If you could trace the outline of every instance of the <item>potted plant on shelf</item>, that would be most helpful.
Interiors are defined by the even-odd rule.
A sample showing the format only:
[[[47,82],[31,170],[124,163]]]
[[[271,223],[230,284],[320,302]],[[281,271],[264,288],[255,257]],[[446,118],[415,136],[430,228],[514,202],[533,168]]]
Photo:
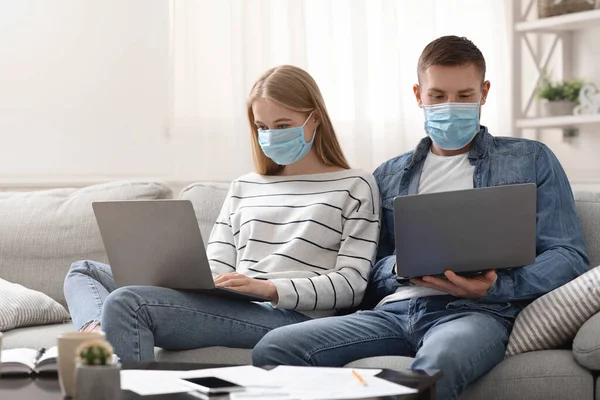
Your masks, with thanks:
[[[543,112],[544,116],[551,116],[572,115],[575,107],[578,104],[579,94],[583,84],[581,81],[577,80],[554,82],[549,78],[547,74],[544,74],[538,87],[537,94],[539,99],[546,100],[543,104]]]
[[[75,388],[75,397],[79,399],[100,400],[107,400],[118,399],[121,393],[120,380],[120,364],[113,361],[113,349],[107,341],[103,340],[91,340],[81,344],[77,350],[77,364],[75,374],[76,387]]]

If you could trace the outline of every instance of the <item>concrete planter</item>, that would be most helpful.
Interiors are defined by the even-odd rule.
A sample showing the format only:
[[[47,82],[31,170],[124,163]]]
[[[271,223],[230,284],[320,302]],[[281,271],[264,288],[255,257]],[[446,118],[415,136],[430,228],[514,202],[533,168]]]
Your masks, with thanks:
[[[545,117],[560,116],[569,115],[573,115],[573,112],[576,105],[574,102],[563,100],[558,101],[547,101],[543,103],[543,112]]]
[[[76,383],[75,394],[75,399],[96,400],[108,400],[119,399],[121,391],[120,380],[120,375],[121,365],[119,363],[110,365],[97,366],[77,364],[75,376]]]

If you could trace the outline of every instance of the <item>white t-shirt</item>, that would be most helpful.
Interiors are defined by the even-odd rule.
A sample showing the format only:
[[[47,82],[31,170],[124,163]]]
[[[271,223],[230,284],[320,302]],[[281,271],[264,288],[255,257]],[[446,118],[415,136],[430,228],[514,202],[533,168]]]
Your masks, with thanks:
[[[418,193],[422,194],[469,189],[473,189],[473,179],[475,166],[471,165],[468,158],[468,152],[454,156],[439,156],[434,154],[430,151],[425,161],[423,166],[418,188]]]
[[[475,166],[471,165],[468,156],[468,152],[454,156],[439,156],[434,154],[430,151],[424,163],[419,181],[418,194],[432,193],[470,189],[474,187],[473,180],[474,178]],[[447,293],[415,285],[400,286],[394,294],[389,295],[382,300],[378,305],[414,298],[441,295],[447,295]]]

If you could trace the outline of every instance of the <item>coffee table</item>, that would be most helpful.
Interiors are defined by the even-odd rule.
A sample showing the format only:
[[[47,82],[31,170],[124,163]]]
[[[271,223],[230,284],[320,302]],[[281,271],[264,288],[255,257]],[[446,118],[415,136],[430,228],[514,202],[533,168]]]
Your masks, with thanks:
[[[50,373],[37,377],[21,377],[1,376],[0,381],[0,399],[37,400],[55,400],[63,399],[56,374]],[[380,398],[372,398],[368,400],[435,400],[435,383],[443,374],[439,371],[416,372],[408,371],[400,372],[388,370],[384,370],[378,376],[393,382],[417,389],[418,393],[409,395]],[[151,362],[153,363],[123,363],[123,369],[172,370],[190,370],[221,367],[224,365],[186,363]],[[185,393],[150,396],[141,396],[129,391],[123,391],[121,400],[139,399],[147,397],[153,400],[197,400],[197,397]]]

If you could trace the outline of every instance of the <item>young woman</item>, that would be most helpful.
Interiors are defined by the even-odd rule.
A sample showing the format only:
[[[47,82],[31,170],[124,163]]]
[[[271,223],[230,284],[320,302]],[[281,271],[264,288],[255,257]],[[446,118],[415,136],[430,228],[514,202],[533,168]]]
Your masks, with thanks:
[[[251,348],[269,331],[278,327],[334,314],[336,310],[356,306],[361,302],[375,255],[379,232],[379,195],[377,186],[371,174],[349,168],[338,142],[321,94],[314,80],[304,70],[291,66],[281,66],[267,71],[254,85],[248,101],[248,112],[256,172],[241,177],[233,182],[220,214],[212,231],[207,250],[216,285],[267,297],[271,302],[260,303],[239,301],[159,287],[137,286],[117,288],[108,265],[88,261],[74,262],[65,280],[65,294],[76,328],[83,330],[103,330],[122,360],[149,361],[154,359],[154,345],[171,351],[214,346]]]

